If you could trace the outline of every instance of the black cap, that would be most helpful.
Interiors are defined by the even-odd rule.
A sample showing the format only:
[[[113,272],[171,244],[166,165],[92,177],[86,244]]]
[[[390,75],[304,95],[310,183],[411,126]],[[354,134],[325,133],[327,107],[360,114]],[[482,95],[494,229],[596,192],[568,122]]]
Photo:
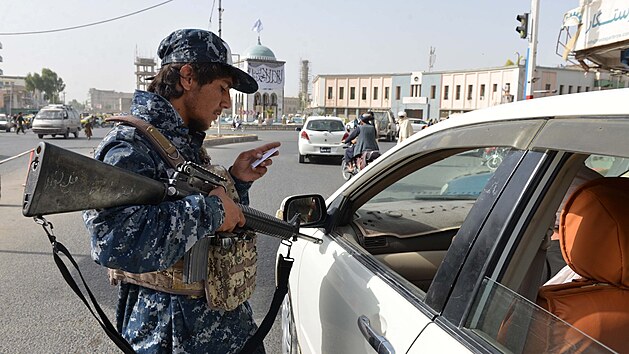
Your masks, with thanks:
[[[233,88],[244,93],[255,93],[258,89],[258,85],[254,78],[247,73],[238,68],[233,66],[231,52],[229,47],[226,42],[212,32],[200,29],[180,29],[175,31],[162,40],[160,44],[157,52],[162,65],[173,63],[217,63],[225,65],[229,70],[234,81]]]

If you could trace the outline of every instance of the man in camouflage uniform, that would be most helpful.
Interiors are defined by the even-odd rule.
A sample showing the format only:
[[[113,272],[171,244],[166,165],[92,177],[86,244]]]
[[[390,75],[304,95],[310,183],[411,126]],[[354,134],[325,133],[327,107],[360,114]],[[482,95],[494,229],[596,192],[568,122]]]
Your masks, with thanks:
[[[252,77],[231,65],[231,54],[226,43],[212,33],[204,30],[177,30],[163,40],[158,50],[162,66],[147,91],[136,91],[130,113],[150,123],[172,142],[186,160],[198,163],[207,162],[201,149],[206,130],[224,109],[231,106],[230,87],[249,94],[257,91],[258,85]],[[229,231],[245,223],[244,214],[222,188],[217,188],[206,196],[198,194],[156,205],[138,205],[100,210],[85,211],[83,217],[92,238],[92,257],[98,263],[106,267],[132,273],[144,273],[164,270],[174,265],[201,238],[214,236],[216,232]],[[252,310],[247,300],[231,311],[211,309],[204,297],[173,294],[122,281],[120,285],[117,313],[117,328],[138,353],[230,353],[238,351],[257,328],[252,316]],[[166,180],[174,171],[162,159],[148,140],[132,126],[120,124],[113,128],[98,147],[95,157],[107,163],[159,180]],[[267,160],[255,169],[250,165],[266,151],[281,144],[275,142],[241,153],[229,170],[242,204],[248,204],[248,190],[253,182],[264,175],[272,160]],[[262,345],[257,352],[265,353]]]

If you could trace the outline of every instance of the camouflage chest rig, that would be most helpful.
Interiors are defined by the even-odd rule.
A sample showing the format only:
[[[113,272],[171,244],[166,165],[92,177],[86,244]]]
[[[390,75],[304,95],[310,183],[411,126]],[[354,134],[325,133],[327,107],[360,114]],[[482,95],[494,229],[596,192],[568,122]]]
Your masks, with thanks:
[[[145,273],[131,273],[115,269],[108,270],[111,283],[115,285],[119,281],[134,284],[167,293],[201,298],[205,297],[210,308],[231,311],[250,298],[255,288],[257,265],[256,236],[255,232],[247,231],[238,235],[228,234],[218,234],[200,239],[184,257],[165,270]],[[121,122],[136,127],[152,144],[169,166],[176,167],[183,159],[171,142],[154,127],[144,120],[131,116],[113,117],[107,120]],[[227,180],[224,186],[228,195],[237,203],[239,198],[233,181],[228,171],[223,166],[211,165],[206,150],[202,146],[200,152],[203,167]]]

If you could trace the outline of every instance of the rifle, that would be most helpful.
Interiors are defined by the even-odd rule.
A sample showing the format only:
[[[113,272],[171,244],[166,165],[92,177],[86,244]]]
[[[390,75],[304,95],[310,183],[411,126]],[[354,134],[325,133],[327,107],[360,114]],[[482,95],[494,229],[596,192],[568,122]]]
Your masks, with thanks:
[[[227,180],[195,163],[187,162],[177,166],[174,176],[167,181],[158,181],[44,142],[36,148],[29,164],[23,199],[22,212],[24,216],[32,217],[43,226],[53,247],[53,257],[65,280],[90,311],[113,342],[125,353],[134,353],[133,348],[117,331],[101,309],[86,283],[76,263],[65,246],[56,241],[51,225],[42,216],[91,209],[99,209],[131,205],[156,204],[169,199],[175,199],[198,193],[206,194],[218,186],[224,186]],[[324,210],[325,202],[320,195],[308,195],[301,197],[291,197],[284,200],[287,216],[293,216],[288,222],[244,205],[239,205],[246,219],[243,230],[234,230],[235,233],[249,230],[281,238],[283,243],[300,238],[316,243],[322,243],[320,239],[299,233],[300,224],[313,227],[323,226],[325,218]],[[251,353],[256,349],[270,329],[288,289],[288,280],[293,258],[280,256],[278,260],[276,290],[269,310],[258,330],[241,349],[241,353]],[[191,282],[205,279],[207,268],[207,250],[210,238],[205,237],[198,241],[184,256],[184,281]],[[64,253],[76,268],[93,305],[93,310],[57,253]],[[310,220],[299,215],[305,211],[304,216],[314,211],[315,220]],[[229,238],[216,235],[222,241]],[[307,200],[306,209],[301,210]]]
[[[167,181],[158,181],[42,141],[35,150],[34,155],[29,166],[23,199],[23,215],[28,217],[46,215],[92,209],[100,209],[131,205],[157,204],[165,200],[182,198],[188,195],[198,193],[206,194],[216,187],[224,185],[227,181],[222,177],[192,162],[187,162],[179,166],[172,178]],[[300,223],[298,217],[287,222],[247,206],[239,204],[246,219],[243,229],[258,232],[285,240],[299,238],[320,244],[320,239],[299,233]],[[203,238],[184,256],[184,282],[193,282],[204,279],[207,262],[207,248],[211,239]],[[219,234],[219,240],[228,245],[230,238]],[[324,205],[324,201],[319,201],[319,205]],[[235,230],[236,234],[244,230]]]

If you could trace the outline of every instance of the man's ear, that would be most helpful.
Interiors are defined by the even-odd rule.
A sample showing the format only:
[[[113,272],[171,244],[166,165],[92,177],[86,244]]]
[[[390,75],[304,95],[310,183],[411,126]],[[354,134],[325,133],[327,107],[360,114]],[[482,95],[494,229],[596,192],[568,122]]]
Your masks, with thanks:
[[[193,77],[193,71],[191,66],[187,64],[183,66],[182,66],[180,70],[179,69],[180,77],[180,85],[181,85],[183,89],[187,91],[191,89],[192,85]]]

